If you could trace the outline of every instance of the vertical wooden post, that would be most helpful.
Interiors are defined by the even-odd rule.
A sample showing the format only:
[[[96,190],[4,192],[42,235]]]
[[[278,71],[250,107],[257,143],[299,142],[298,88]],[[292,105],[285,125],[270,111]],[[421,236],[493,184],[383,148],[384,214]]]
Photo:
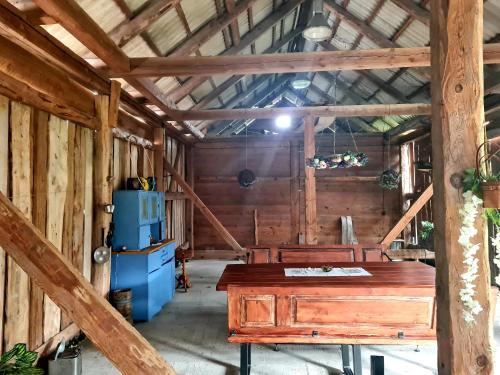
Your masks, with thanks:
[[[299,165],[300,161],[298,141],[293,139],[290,143],[290,213],[291,217],[290,222],[291,222],[290,229],[290,243],[294,244],[298,243],[300,228],[300,181],[299,176],[300,170]]]
[[[166,149],[165,146],[165,130],[162,128],[156,128],[154,131],[154,150],[155,154],[154,159],[154,174],[157,180],[157,190],[165,193],[166,185],[164,173],[164,158]]]
[[[104,211],[104,205],[112,203],[112,197],[111,164],[112,152],[112,130],[109,124],[109,97],[104,95],[96,96],[96,109],[99,122],[99,129],[94,136],[93,190],[94,207],[93,212],[94,216],[92,242],[92,252],[97,248],[104,245],[105,239],[108,233],[111,220],[111,215]],[[91,280],[98,293],[105,297],[108,294],[110,286],[110,262],[102,264],[92,263],[92,269]]]
[[[9,101],[5,96],[0,96],[0,193],[8,196],[8,183],[10,174],[9,167]],[[5,304],[6,270],[6,258],[5,251],[0,246],[0,312],[0,327],[4,328],[4,315],[3,313]],[[3,339],[0,339],[0,352],[3,353]]]
[[[476,224],[479,233],[472,240],[480,245],[477,255],[479,262],[478,278],[474,281],[477,293],[475,297],[484,310],[477,315],[475,324],[467,324],[463,317],[463,306],[459,294],[463,285],[461,274],[465,272],[463,250],[458,242],[461,224],[459,209],[463,206],[462,191],[452,187],[451,176],[460,175],[466,168],[475,167],[476,148],[483,142],[483,40],[483,2],[479,0],[452,1],[446,0],[432,0],[431,52],[432,60],[432,131],[434,199],[433,214],[435,225],[437,313],[438,362],[439,374],[493,374],[492,321],[492,309],[490,295],[490,276],[487,251],[485,245],[484,223],[479,217]]]
[[[306,244],[317,244],[317,226],[316,203],[316,190],[315,169],[311,168],[305,168],[305,230]],[[308,117],[304,118],[304,163],[310,158],[314,157],[315,151],[314,117]]]
[[[192,200],[185,200],[186,222],[186,238],[189,242],[190,247],[192,256],[194,256],[194,205]],[[194,165],[193,158],[194,150],[193,146],[189,146],[185,148],[186,152],[186,181],[190,186],[194,192]]]

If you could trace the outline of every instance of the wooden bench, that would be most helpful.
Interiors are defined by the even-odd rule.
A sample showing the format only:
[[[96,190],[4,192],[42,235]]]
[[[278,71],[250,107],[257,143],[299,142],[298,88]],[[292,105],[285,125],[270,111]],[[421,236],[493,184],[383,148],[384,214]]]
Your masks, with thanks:
[[[350,245],[303,245],[247,246],[247,264],[268,263],[309,263],[313,262],[317,263],[326,262],[384,262],[390,260],[385,256],[386,246],[381,244],[354,244]]]

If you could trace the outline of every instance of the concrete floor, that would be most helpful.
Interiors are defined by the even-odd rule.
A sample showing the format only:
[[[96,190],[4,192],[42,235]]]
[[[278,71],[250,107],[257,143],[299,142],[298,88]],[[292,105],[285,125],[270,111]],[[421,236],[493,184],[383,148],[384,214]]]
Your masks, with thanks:
[[[174,368],[179,375],[239,375],[239,346],[227,343],[226,293],[215,291],[215,286],[227,262],[219,261],[193,261],[187,264],[193,287],[188,293],[178,292],[173,301],[162,310],[151,322],[137,324],[136,327],[145,337],[166,359]],[[254,346],[252,353],[252,374],[267,375],[328,375],[341,374],[340,346],[282,345],[280,352],[275,352],[271,346]],[[420,347],[418,353],[415,346],[364,346],[362,350],[364,374],[369,375],[369,355],[385,355],[385,375],[419,375],[436,374],[436,345]],[[83,360],[83,375],[110,375],[119,373],[107,359],[89,343],[85,343],[82,350]],[[496,314],[495,335],[498,354],[500,350],[500,314]],[[497,369],[500,369],[500,359],[497,355]]]

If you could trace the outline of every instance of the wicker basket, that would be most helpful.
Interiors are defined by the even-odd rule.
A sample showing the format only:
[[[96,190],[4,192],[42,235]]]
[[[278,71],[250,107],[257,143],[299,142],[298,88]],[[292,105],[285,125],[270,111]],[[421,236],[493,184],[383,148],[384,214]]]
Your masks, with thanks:
[[[500,208],[500,182],[481,182],[481,187],[483,194],[483,208]]]

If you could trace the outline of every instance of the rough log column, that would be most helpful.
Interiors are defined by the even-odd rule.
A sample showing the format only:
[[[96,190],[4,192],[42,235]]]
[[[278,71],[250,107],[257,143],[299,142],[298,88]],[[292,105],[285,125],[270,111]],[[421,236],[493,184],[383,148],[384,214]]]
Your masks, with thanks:
[[[481,219],[477,223],[478,234],[473,240],[482,244],[479,253],[479,276],[475,281],[477,288],[477,299],[485,310],[477,316],[475,326],[467,325],[462,316],[463,306],[458,296],[462,286],[461,275],[465,270],[463,262],[463,251],[458,242],[461,221],[459,217],[459,210],[463,203],[461,192],[451,185],[450,179],[453,174],[460,174],[466,168],[474,167],[476,147],[483,142],[483,24],[483,2],[479,0],[452,1],[448,0],[432,0],[431,54],[432,58],[432,139],[434,171],[434,206],[436,261],[438,360],[439,374],[493,374],[492,335],[492,318],[490,300],[490,276],[487,251],[484,247],[484,228]]]
[[[305,168],[305,230],[306,244],[317,244],[317,225],[316,202],[316,190],[315,169],[311,168]],[[315,148],[314,117],[304,117],[304,155],[305,161],[314,156],[315,152]]]
[[[109,96],[101,95],[96,97],[96,109],[99,122],[99,128],[94,137],[94,160],[93,165],[94,181],[93,185],[94,197],[94,208],[93,213],[94,217],[92,241],[92,251],[99,247],[104,245],[104,240],[108,233],[111,220],[111,215],[104,212],[104,205],[112,203],[112,182],[110,176],[112,145],[112,129],[113,124],[110,124],[109,108],[110,102]],[[102,264],[92,263],[92,284],[100,295],[105,296],[108,294],[110,286],[110,262]]]

